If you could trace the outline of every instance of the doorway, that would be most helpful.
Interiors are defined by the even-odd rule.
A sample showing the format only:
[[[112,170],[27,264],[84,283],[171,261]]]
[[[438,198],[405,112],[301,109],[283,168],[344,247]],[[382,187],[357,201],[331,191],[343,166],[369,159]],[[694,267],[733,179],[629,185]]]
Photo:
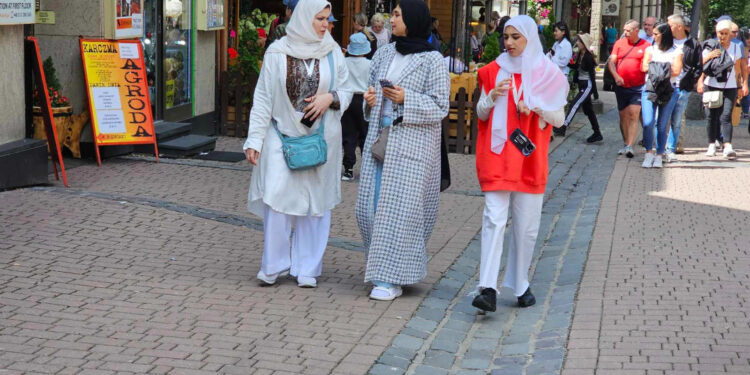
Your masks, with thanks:
[[[141,39],[143,48],[152,109],[155,120],[180,121],[191,118],[193,113],[192,40],[192,0],[144,0],[145,26],[144,35]]]

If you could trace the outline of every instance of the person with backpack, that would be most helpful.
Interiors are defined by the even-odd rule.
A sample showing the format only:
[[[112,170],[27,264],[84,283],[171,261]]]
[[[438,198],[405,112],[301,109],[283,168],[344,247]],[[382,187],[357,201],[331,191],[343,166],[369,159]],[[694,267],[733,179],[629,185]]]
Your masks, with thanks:
[[[702,72],[702,52],[701,43],[695,38],[688,35],[686,31],[687,22],[682,15],[675,14],[668,17],[668,24],[672,32],[675,47],[679,49],[682,53],[682,71],[677,78],[679,84],[675,89],[677,93],[677,101],[673,110],[669,126],[669,134],[667,139],[666,154],[666,162],[672,162],[678,160],[676,155],[683,152],[680,142],[681,136],[681,130],[684,125],[684,115],[686,111],[690,92],[695,90],[696,84]]]

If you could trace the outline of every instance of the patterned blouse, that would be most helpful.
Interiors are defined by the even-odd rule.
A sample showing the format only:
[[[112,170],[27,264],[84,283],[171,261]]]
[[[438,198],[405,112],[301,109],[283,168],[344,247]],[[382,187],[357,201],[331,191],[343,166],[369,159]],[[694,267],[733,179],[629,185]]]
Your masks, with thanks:
[[[319,68],[321,60],[315,59],[302,60],[287,55],[287,75],[286,86],[288,97],[296,111],[303,112],[304,108],[310,104],[303,100],[316,94],[318,89],[320,78],[320,72]],[[340,109],[340,104],[336,93],[332,92],[335,101],[331,104],[330,108],[335,110]],[[305,63],[313,62],[313,72],[309,76]]]

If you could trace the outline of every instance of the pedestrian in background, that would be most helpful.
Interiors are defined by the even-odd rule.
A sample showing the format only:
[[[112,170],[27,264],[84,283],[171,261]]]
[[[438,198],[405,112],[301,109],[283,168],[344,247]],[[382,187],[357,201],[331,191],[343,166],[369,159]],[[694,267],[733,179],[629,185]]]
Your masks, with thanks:
[[[369,79],[370,86],[364,98],[368,104],[370,124],[363,154],[361,179],[356,210],[357,221],[367,252],[365,281],[375,284],[369,297],[378,300],[391,300],[403,294],[401,286],[417,283],[426,276],[426,246],[437,217],[439,192],[441,187],[441,121],[449,112],[450,76],[441,55],[429,45],[431,19],[428,7],[423,0],[402,0],[392,13],[391,23],[395,42],[379,48],[373,59]]]
[[[643,22],[643,28],[638,32],[638,36],[652,45],[654,44],[654,28],[657,22],[656,18],[652,16],[648,16]]]
[[[331,6],[326,0],[303,0],[297,5],[286,29],[287,35],[273,43],[264,55],[264,61],[255,91],[249,122],[248,137],[243,147],[247,158],[254,166],[248,194],[248,211],[263,218],[264,228],[264,243],[261,267],[257,277],[264,285],[274,284],[279,276],[289,273],[297,278],[299,287],[315,287],[322,268],[322,261],[330,229],[330,211],[341,201],[341,112],[348,107],[352,95],[345,89],[349,71],[340,48],[327,30]],[[293,170],[286,159],[281,137],[297,137],[322,134],[327,148],[326,160],[322,165],[304,170]],[[294,234],[290,242],[293,226]]]
[[[704,45],[703,55],[704,71],[697,85],[698,93],[721,91],[721,105],[716,108],[708,108],[708,123],[707,127],[709,143],[706,156],[716,156],[716,142],[721,134],[723,137],[723,156],[727,159],[736,159],[736,154],[731,145],[733,128],[731,121],[731,112],[739,93],[740,97],[748,95],[748,87],[747,76],[743,76],[741,67],[742,53],[740,44],[731,43],[731,21],[723,20],[718,22],[715,28],[719,41],[714,40],[708,41]]]
[[[353,33],[360,33],[364,35],[370,45],[370,52],[365,56],[368,60],[372,58],[377,48],[377,39],[375,35],[371,32],[367,26],[367,16],[363,13],[357,13],[354,17],[354,21],[352,25]]]
[[[351,104],[342,116],[343,152],[344,150],[342,180],[346,181],[354,179],[353,168],[356,162],[356,150],[358,146],[363,151],[368,129],[368,124],[364,116],[364,106],[363,95],[368,90],[370,68],[371,62],[365,57],[371,53],[371,45],[363,32],[350,35],[350,42],[347,48],[348,55],[345,60],[349,71],[348,90],[353,93]]]
[[[638,121],[641,110],[641,96],[646,74],[641,71],[642,61],[645,55],[645,50],[650,44],[638,37],[639,25],[638,21],[631,19],[624,24],[624,37],[615,42],[607,67],[610,71],[615,81],[615,94],[619,111],[620,127],[624,143],[624,147],[617,152],[631,159],[634,155],[633,147],[638,133]]]
[[[577,82],[579,90],[571,105],[562,127],[553,129],[556,135],[564,136],[567,128],[570,124],[578,109],[582,108],[584,113],[588,118],[592,128],[593,134],[587,138],[586,142],[591,143],[602,141],[603,137],[600,130],[598,120],[594,111],[591,99],[592,96],[598,97],[595,80],[596,74],[596,64],[595,59],[590,49],[593,40],[589,34],[585,33],[578,35],[576,42],[578,47],[578,55],[574,65],[574,81]]]
[[[534,20],[526,15],[518,15],[505,24],[504,33],[506,51],[491,63],[479,69],[477,76],[481,94],[477,107],[478,129],[476,163],[478,179],[485,198],[485,204],[481,236],[481,262],[477,294],[471,303],[474,307],[486,311],[496,311],[497,285],[503,248],[504,234],[509,212],[513,211],[512,233],[503,285],[512,289],[520,307],[528,307],[536,302],[529,283],[529,270],[540,225],[543,198],[548,174],[548,151],[552,126],[562,126],[569,87],[567,79],[556,65],[545,57]]]
[[[385,27],[385,19],[383,15],[379,13],[375,13],[371,18],[370,27],[370,31],[376,36],[377,42],[377,48],[380,48],[390,43],[391,35],[391,30]]]
[[[662,168],[663,158],[665,153],[670,121],[680,95],[678,90],[679,76],[682,71],[682,51],[674,45],[674,40],[669,24],[661,23],[655,27],[653,32],[654,44],[646,48],[645,56],[642,63],[641,70],[647,73],[647,82],[642,94],[643,144],[646,150],[642,167],[647,168]],[[654,151],[654,128],[656,126],[656,148]]]
[[[570,32],[566,23],[564,22],[555,22],[553,34],[555,41],[552,47],[547,54],[550,59],[561,71],[567,78],[570,70],[568,66],[572,58],[573,50],[570,41]]]

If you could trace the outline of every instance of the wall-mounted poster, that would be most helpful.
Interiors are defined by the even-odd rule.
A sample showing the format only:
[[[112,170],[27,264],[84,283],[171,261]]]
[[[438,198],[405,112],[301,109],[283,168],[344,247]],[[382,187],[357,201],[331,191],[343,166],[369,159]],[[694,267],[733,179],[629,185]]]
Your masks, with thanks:
[[[0,0],[0,25],[27,24],[31,24],[35,23],[35,0]]]
[[[143,0],[112,0],[104,2],[105,6],[105,37],[108,39],[119,39],[138,38],[142,37],[144,28],[144,21]]]
[[[214,30],[223,29],[225,26],[225,19],[224,2],[221,0],[199,0],[199,8],[196,17],[197,26],[199,30]]]

